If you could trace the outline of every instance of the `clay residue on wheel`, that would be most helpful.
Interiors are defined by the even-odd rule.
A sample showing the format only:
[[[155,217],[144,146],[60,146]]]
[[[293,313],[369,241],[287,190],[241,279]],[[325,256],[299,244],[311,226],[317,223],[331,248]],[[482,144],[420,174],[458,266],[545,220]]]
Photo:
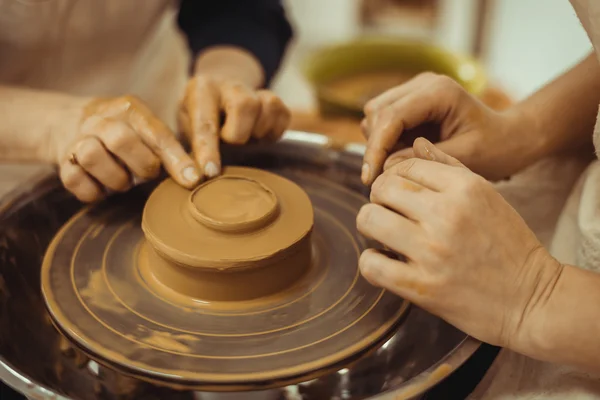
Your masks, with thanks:
[[[116,300],[110,291],[104,279],[103,272],[99,270],[91,273],[87,285],[80,293],[81,297],[86,301],[92,303],[100,308],[110,312],[123,313],[127,311]]]

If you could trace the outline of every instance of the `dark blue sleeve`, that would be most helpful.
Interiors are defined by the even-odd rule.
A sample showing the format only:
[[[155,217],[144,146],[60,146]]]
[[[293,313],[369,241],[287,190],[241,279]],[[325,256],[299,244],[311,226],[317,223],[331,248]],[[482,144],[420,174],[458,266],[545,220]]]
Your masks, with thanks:
[[[216,45],[232,45],[243,48],[255,55],[262,65],[265,73],[266,81],[265,85],[268,86],[279,67],[287,46],[291,39],[293,34],[292,28],[286,16],[281,0],[182,0],[178,21],[180,27],[187,37],[189,45],[193,53],[197,54],[205,48]]]

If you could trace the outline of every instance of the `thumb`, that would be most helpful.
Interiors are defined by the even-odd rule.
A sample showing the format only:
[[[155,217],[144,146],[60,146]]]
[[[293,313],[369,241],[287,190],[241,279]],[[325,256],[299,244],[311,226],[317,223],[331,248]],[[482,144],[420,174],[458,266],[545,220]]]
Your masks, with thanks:
[[[443,148],[447,151],[451,151],[458,148],[457,144],[452,145],[453,140],[451,139],[446,142],[441,142],[438,148],[428,140],[423,137],[416,139],[413,145],[413,149],[415,157],[427,160],[433,161],[452,166],[458,166],[456,167],[466,168],[459,160],[445,152]],[[458,141],[460,137],[456,137],[455,141]],[[441,145],[445,143],[445,147]]]
[[[422,137],[415,139],[412,147],[406,148],[391,154],[386,160],[384,166],[384,170],[388,170],[395,165],[407,159],[418,157],[419,158],[433,160],[451,165],[469,165],[472,157],[474,146],[474,142],[473,137],[469,134],[451,137],[447,140],[434,145],[428,140]]]

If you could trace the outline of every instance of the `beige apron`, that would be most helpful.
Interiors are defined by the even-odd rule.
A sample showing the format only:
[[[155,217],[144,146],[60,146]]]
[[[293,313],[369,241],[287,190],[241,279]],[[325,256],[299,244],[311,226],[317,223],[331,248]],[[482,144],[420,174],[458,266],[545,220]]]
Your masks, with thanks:
[[[115,96],[132,93],[144,100],[157,115],[175,129],[177,105],[186,81],[190,59],[185,40],[178,30],[177,23],[178,2],[171,0],[0,0],[0,85],[4,84],[64,92],[77,95],[96,96]]]
[[[499,185],[499,189],[527,221],[555,257],[565,263],[600,272],[600,162],[595,158],[590,164],[582,156],[559,159],[546,160],[515,178],[517,183],[509,182]],[[600,377],[589,374],[576,368],[540,362],[504,349],[500,354],[479,386],[470,398],[478,400],[505,400],[561,399],[577,400],[600,399]],[[600,55],[600,0],[571,0],[573,5],[595,48],[596,54]],[[600,123],[598,122],[593,134],[595,150],[600,150]]]

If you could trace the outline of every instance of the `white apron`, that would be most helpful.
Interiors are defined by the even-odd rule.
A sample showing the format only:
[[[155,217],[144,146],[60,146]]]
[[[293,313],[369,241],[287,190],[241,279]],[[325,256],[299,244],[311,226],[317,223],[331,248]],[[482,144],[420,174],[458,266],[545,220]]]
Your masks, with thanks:
[[[190,58],[185,39],[179,32],[176,21],[179,4],[173,0],[0,0],[0,84],[50,90],[85,96],[115,96],[132,93],[145,101],[154,112],[172,128],[176,128],[177,106],[187,78]]]
[[[561,262],[600,272],[600,162],[596,159],[589,163],[584,155],[546,160],[516,177],[517,184],[510,182],[500,184],[498,188],[525,219],[551,253]],[[585,400],[600,399],[600,378],[576,368],[540,362],[507,350],[502,350],[481,383],[469,398],[475,400],[549,400]],[[571,0],[574,7],[595,48],[596,54],[600,56],[600,0]],[[592,137],[596,151],[600,150],[600,124],[598,120]]]

